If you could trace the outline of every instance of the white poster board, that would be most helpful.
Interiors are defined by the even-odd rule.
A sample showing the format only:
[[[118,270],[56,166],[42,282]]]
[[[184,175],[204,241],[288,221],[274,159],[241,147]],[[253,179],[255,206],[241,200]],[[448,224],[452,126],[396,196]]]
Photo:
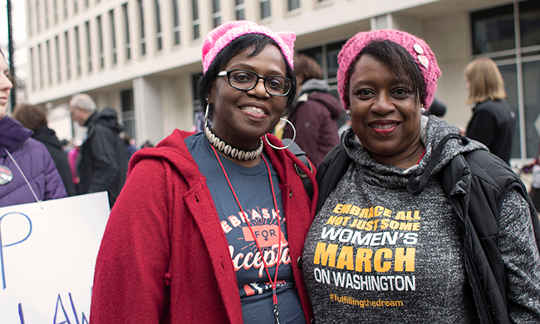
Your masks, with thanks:
[[[61,324],[87,324],[89,320],[91,293],[95,261],[109,213],[109,204],[106,192],[96,193],[42,202],[25,204],[0,208],[0,324],[39,324],[44,323]]]

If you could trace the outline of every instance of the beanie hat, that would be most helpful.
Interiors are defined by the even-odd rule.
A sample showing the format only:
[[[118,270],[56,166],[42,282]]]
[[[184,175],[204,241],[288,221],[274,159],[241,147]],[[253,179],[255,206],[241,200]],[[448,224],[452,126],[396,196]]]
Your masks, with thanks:
[[[204,41],[202,48],[202,57],[203,73],[205,73],[217,55],[228,45],[237,38],[246,34],[262,34],[267,36],[276,42],[284,56],[290,68],[294,70],[293,60],[294,50],[294,43],[297,36],[291,32],[285,32],[277,33],[272,31],[266,27],[247,20],[240,21],[233,21],[225,23],[215,28],[209,33]]]
[[[401,46],[411,55],[422,74],[426,85],[426,95],[423,103],[425,108],[428,109],[433,101],[435,92],[437,87],[437,81],[441,74],[435,55],[425,41],[404,31],[389,29],[383,29],[366,32],[359,32],[347,41],[338,54],[338,71],[337,75],[338,83],[338,90],[343,106],[349,109],[345,99],[347,95],[348,85],[347,74],[358,54],[369,44],[374,41],[378,41],[389,40]]]

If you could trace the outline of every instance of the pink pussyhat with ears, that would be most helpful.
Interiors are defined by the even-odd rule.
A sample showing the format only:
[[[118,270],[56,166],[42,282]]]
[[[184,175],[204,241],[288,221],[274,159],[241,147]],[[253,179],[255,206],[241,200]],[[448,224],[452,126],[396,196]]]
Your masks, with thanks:
[[[338,54],[338,71],[337,75],[338,83],[338,90],[343,107],[348,108],[345,98],[346,98],[348,89],[348,72],[359,53],[369,44],[374,41],[382,41],[387,40],[396,43],[404,48],[412,57],[422,74],[426,85],[426,95],[423,103],[425,108],[428,109],[432,103],[437,86],[437,81],[441,74],[435,55],[425,41],[415,36],[403,31],[388,29],[382,29],[365,32],[359,32],[347,41]]]
[[[276,42],[280,49],[286,59],[288,65],[293,69],[294,43],[297,36],[291,32],[284,32],[276,33],[266,27],[262,26],[250,21],[243,20],[241,21],[233,21],[225,23],[217,27],[209,33],[204,41],[202,48],[202,57],[203,73],[205,73],[215,58],[227,45],[240,36],[248,34],[262,34],[267,36]]]

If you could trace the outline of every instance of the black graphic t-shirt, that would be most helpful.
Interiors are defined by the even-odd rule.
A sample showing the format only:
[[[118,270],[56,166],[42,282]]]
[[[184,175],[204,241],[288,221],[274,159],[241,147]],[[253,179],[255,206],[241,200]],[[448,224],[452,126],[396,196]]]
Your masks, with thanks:
[[[279,236],[281,223],[281,250],[277,289],[280,318],[280,323],[305,323],[299,299],[295,289],[288,246],[285,215],[281,214],[282,206],[278,177],[270,164],[274,192],[279,211],[275,210],[274,202],[266,164],[262,160],[258,165],[249,168],[238,165],[220,155],[219,156],[244,211],[243,216],[223,172],[209,143],[201,132],[186,139],[186,144],[191,154],[205,177],[220,218],[222,229],[229,243],[229,249],[237,279],[243,311],[244,323],[273,323],[272,300],[272,289],[256,241],[261,248],[264,259],[269,267],[269,273],[273,281],[279,252]]]

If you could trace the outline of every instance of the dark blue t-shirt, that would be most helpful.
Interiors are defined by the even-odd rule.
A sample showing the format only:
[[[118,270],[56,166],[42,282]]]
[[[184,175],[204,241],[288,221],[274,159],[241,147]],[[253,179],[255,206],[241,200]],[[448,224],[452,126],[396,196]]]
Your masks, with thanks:
[[[221,225],[229,244],[229,249],[237,279],[241,299],[244,323],[274,323],[272,300],[272,288],[252,234],[241,212],[217,159],[206,138],[201,132],[187,138],[185,142],[200,170],[205,177],[220,219]],[[247,217],[267,263],[272,280],[274,279],[279,242],[278,238],[279,230],[277,215],[270,186],[266,164],[262,161],[254,167],[243,167],[225,158],[217,153],[228,175],[234,190]],[[286,219],[282,212],[281,193],[279,187],[279,178],[270,164],[275,196],[280,213],[281,231],[281,260],[278,272],[278,287],[277,291],[280,316],[280,323],[306,323],[295,287],[291,267],[286,228]]]

